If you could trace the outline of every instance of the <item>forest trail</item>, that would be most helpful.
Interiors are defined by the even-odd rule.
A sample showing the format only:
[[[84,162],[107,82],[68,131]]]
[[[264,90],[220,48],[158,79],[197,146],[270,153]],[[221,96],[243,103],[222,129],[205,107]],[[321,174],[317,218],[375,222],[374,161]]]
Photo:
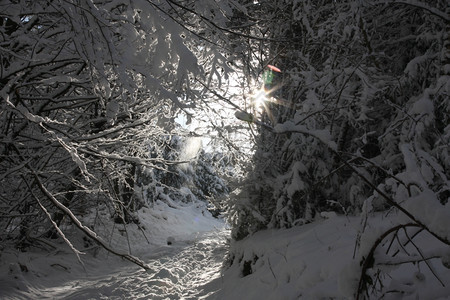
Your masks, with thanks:
[[[47,287],[35,287],[14,295],[13,297],[33,299],[154,299],[205,299],[220,288],[221,267],[227,250],[226,240],[229,235],[229,231],[225,229],[216,229],[216,230],[195,235],[187,240],[175,240],[172,245],[164,246],[154,249],[150,253],[139,256],[151,267],[150,271],[145,271],[132,264],[119,262],[115,267],[114,264],[102,265],[93,274],[83,275],[75,279],[64,282],[59,281],[57,286]]]

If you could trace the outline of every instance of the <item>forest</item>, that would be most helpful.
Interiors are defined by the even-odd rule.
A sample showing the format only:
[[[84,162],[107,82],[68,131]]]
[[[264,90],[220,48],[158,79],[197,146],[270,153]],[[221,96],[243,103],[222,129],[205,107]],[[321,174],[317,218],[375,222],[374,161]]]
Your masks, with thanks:
[[[0,4],[0,256],[8,251],[29,252],[36,248],[49,253],[65,245],[79,261],[83,246],[96,246],[148,270],[146,262],[126,249],[120,249],[108,242],[108,229],[125,231],[133,225],[143,232],[142,210],[150,210],[163,202],[170,207],[202,202],[212,216],[225,218],[231,229],[230,243],[238,243],[266,230],[292,229],[314,223],[322,216],[334,215],[360,219],[355,240],[352,299],[380,299],[388,294],[413,295],[417,289],[409,284],[387,291],[383,282],[392,275],[386,264],[432,270],[430,280],[449,293],[450,243],[450,8],[447,0],[58,0],[2,0]],[[256,271],[258,256],[248,259],[231,246],[223,268],[239,265],[242,278]],[[387,216],[387,224],[372,216]]]

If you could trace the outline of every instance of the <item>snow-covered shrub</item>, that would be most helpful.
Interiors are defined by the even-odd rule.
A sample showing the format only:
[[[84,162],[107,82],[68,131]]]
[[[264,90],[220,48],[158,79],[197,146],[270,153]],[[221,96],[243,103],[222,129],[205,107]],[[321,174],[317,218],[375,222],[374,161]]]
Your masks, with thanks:
[[[396,292],[420,296],[420,282],[433,279],[439,286],[440,276],[426,275],[416,268],[415,277],[402,282],[398,290],[394,283],[386,289],[384,279],[398,274],[390,267],[381,267],[388,259],[390,265],[400,266],[417,264],[421,270],[426,268],[428,258],[441,268],[445,268],[445,251],[416,258],[422,253],[430,253],[439,248],[448,248],[449,227],[440,214],[448,216],[449,174],[449,90],[448,4],[444,1],[423,1],[374,3],[370,1],[279,1],[259,1],[255,5],[255,13],[260,7],[270,8],[276,18],[262,20],[258,23],[261,33],[271,38],[269,46],[260,48],[260,69],[269,63],[281,68],[283,76],[282,85],[255,123],[259,127],[251,171],[240,195],[233,202],[233,222],[235,238],[240,238],[266,227],[289,227],[311,221],[316,212],[333,209],[339,213],[364,214],[382,212],[398,215],[399,223],[386,228],[383,224],[368,224],[363,220],[358,245],[357,267],[351,267],[354,276],[360,279],[359,290],[352,293],[376,298]],[[392,251],[394,242],[405,249]],[[255,41],[252,50],[263,43]],[[397,258],[400,252],[410,257]]]
[[[165,136],[158,139],[152,139],[152,144],[149,148],[149,154],[152,159],[157,159],[163,161],[172,162],[173,164],[159,169],[142,167],[136,177],[136,181],[135,188],[137,197],[150,206],[158,200],[165,202],[169,204],[173,201],[180,201],[186,203],[197,201],[201,201],[209,203],[219,210],[221,209],[221,199],[227,195],[229,191],[225,180],[221,178],[219,169],[223,167],[211,153],[207,153],[199,147],[189,157],[185,155],[188,139],[184,139],[179,136]],[[220,154],[216,154],[216,158],[220,158]]]

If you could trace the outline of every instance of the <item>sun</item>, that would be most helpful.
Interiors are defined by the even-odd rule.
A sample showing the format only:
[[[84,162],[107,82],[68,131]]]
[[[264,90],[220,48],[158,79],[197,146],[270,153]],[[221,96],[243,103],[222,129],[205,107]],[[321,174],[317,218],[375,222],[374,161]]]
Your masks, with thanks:
[[[262,112],[264,109],[268,100],[268,95],[264,88],[260,88],[253,94],[252,99],[252,104],[257,111]]]
[[[252,93],[251,98],[251,103],[254,110],[256,112],[260,114],[266,113],[270,114],[269,109],[269,103],[275,103],[277,102],[275,98],[271,95],[274,91],[274,89],[270,90],[269,90],[264,87],[259,87],[256,91]]]

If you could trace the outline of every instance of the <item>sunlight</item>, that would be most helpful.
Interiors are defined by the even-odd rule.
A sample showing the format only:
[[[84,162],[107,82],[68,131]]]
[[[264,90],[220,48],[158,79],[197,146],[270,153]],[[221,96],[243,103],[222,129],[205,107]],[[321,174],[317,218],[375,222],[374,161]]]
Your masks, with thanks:
[[[274,98],[272,95],[273,92],[275,92],[276,88],[273,88],[269,90],[264,87],[262,87],[257,90],[251,95],[251,104],[255,112],[259,114],[267,113],[270,118],[272,118],[272,116],[268,104],[271,103],[280,104],[278,99]]]
[[[252,96],[251,98],[252,100],[252,104],[254,108],[257,112],[261,113],[264,111],[266,104],[266,103],[268,100],[268,95],[264,88],[261,88],[255,92]]]
[[[261,114],[265,112],[270,115],[268,103],[283,104],[284,101],[279,102],[277,98],[273,97],[272,94],[281,87],[280,82],[280,76],[281,70],[273,65],[267,65],[263,73],[262,78],[262,86],[254,92],[251,96],[251,103],[254,109],[257,113]]]

